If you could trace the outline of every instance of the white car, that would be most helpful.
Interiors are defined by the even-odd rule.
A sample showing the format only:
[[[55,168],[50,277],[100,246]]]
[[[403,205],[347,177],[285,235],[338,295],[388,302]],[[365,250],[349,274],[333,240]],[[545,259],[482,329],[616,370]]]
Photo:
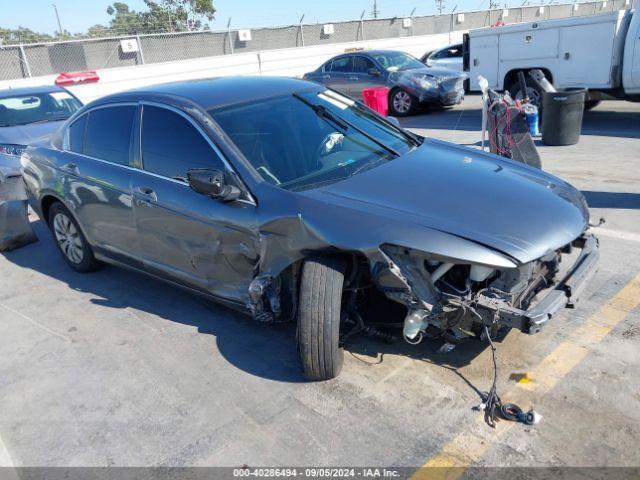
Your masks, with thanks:
[[[430,67],[434,66],[447,68],[458,71],[463,71],[463,44],[457,44],[455,45],[451,45],[441,49],[425,53],[421,59],[423,63]]]
[[[0,179],[16,176],[20,176],[20,157],[27,145],[47,139],[61,126],[63,122],[82,106],[81,102],[66,89],[56,86],[39,86],[0,90]]]

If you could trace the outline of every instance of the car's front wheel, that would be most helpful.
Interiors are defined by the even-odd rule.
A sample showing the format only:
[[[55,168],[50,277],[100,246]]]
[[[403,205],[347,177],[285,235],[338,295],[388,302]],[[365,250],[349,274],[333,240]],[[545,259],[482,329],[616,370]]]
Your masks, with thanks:
[[[77,271],[83,273],[94,271],[102,265],[94,256],[93,252],[74,217],[62,203],[57,202],[52,204],[49,210],[49,225],[53,235],[56,245],[66,263],[72,268]]]
[[[398,88],[391,92],[389,100],[389,110],[392,116],[406,116],[412,114],[416,109],[418,101],[414,96],[402,89]]]
[[[305,376],[311,380],[326,380],[336,377],[342,368],[344,353],[339,346],[339,336],[341,317],[345,263],[340,258],[316,256],[306,260],[302,269],[298,308],[298,345]]]

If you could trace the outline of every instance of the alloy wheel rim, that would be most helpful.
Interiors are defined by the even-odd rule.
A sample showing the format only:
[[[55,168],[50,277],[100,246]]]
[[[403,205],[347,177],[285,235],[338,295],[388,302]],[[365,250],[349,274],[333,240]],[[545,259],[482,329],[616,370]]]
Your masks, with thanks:
[[[82,262],[84,254],[82,243],[79,233],[72,221],[65,214],[59,213],[54,217],[53,224],[55,237],[59,247],[68,260],[75,264],[78,264]]]
[[[411,100],[410,95],[403,91],[400,91],[395,94],[393,99],[393,103],[395,110],[401,113],[405,113],[410,110],[411,104]]]

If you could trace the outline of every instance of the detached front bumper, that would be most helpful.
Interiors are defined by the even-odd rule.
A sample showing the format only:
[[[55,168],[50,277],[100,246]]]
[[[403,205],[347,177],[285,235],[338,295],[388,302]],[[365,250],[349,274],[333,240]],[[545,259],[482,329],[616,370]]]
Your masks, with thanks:
[[[540,300],[536,302],[526,311],[494,302],[492,298],[484,296],[478,296],[478,309],[488,326],[496,320],[501,325],[518,329],[525,333],[532,334],[539,332],[554,315],[564,307],[574,308],[587,285],[597,270],[597,263],[599,258],[598,239],[593,235],[585,235],[573,242],[573,246],[582,249],[581,253],[564,278]]]

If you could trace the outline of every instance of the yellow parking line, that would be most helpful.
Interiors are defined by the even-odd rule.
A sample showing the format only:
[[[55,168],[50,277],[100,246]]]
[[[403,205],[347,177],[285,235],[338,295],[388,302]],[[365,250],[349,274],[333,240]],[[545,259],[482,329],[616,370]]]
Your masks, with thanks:
[[[562,342],[529,373],[530,382],[519,382],[503,396],[504,400],[516,403],[526,401],[526,397],[533,392],[539,397],[547,393],[576,366],[587,356],[591,347],[597,344],[640,303],[640,273],[627,284],[612,298],[586,321],[582,326],[572,333],[568,339]],[[440,452],[425,462],[422,468],[417,470],[412,478],[416,480],[429,479],[455,480],[464,474],[467,467],[481,459],[490,448],[516,424],[512,422],[501,422],[489,440],[472,432],[483,427],[483,419],[480,415],[477,421],[478,425],[471,425],[467,431],[458,435],[444,446]]]

